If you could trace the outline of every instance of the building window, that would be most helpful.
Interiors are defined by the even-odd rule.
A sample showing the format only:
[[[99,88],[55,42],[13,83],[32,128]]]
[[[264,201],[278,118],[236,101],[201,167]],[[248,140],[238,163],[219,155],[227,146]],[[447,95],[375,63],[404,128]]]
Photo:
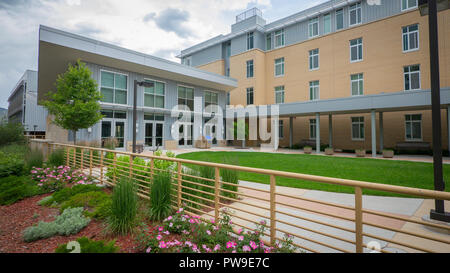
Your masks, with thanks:
[[[309,83],[310,95],[310,100],[317,100],[319,99],[320,89],[319,85],[319,81],[312,81]]]
[[[226,101],[227,105],[230,105],[230,93],[227,93],[226,97]]]
[[[194,111],[194,89],[189,87],[179,86],[178,87],[178,103],[180,111],[185,109],[184,105],[188,107],[190,111]]]
[[[285,71],[284,64],[284,57],[280,58],[275,60],[275,76],[284,76]]]
[[[309,122],[310,122],[309,127],[310,139],[316,139],[316,119],[310,119]]]
[[[363,45],[362,38],[358,38],[350,41],[350,61],[353,62],[362,61],[363,57]]]
[[[311,70],[315,70],[319,69],[319,49],[309,50],[309,69]]]
[[[272,48],[272,38],[271,34],[267,34],[266,37],[266,50],[271,50]]]
[[[284,138],[284,125],[283,120],[279,120],[279,138],[282,138],[280,139]]]
[[[339,30],[344,28],[344,14],[343,9],[338,9],[340,10],[336,10],[336,30]]]
[[[327,34],[331,32],[331,14],[329,13],[327,14],[325,14],[323,18],[324,20],[324,32],[322,33]]]
[[[309,38],[315,37],[319,35],[319,18],[317,17],[309,20]]]
[[[128,86],[127,82],[128,76],[123,74],[115,73],[111,72],[101,71],[101,94],[103,95],[102,102],[112,103],[119,104],[127,104],[127,86]]]
[[[210,109],[206,112],[214,112],[214,113],[218,112],[218,94],[215,92],[208,91],[204,91],[204,98],[205,102],[204,104],[205,109],[207,109],[208,105]]]
[[[403,51],[405,52],[417,50],[419,49],[419,29],[418,24],[414,24],[403,28],[402,33],[403,31]]]
[[[355,140],[364,140],[365,136],[364,135],[364,117],[353,117],[351,118],[352,124],[352,139]]]
[[[248,34],[247,32],[247,50],[253,49],[254,47],[254,34],[253,32],[249,32]]]
[[[253,105],[254,103],[254,91],[253,87],[251,87],[246,89],[247,99],[247,105]]]
[[[165,85],[164,83],[150,80],[145,80],[145,82],[152,83],[153,87],[144,87],[144,106],[147,107],[164,108],[165,106],[164,102],[165,100]]]
[[[421,141],[422,139],[422,115],[420,114],[415,114],[413,115],[405,115],[405,119],[406,139],[408,141]]]
[[[246,62],[247,74],[247,78],[252,78],[254,75],[254,65],[253,60],[250,60]]]
[[[225,74],[225,76],[229,77],[230,75],[230,68],[227,68]]]
[[[402,11],[409,10],[414,8],[417,7],[417,0],[402,0]]]
[[[192,66],[192,56],[188,56],[190,57],[186,57],[182,59],[182,64],[186,65],[187,66]]]
[[[275,32],[275,48],[281,47],[285,45],[285,38],[284,29],[282,29]]]
[[[350,26],[354,25],[361,24],[362,19],[361,10],[361,3],[358,3],[351,5],[349,9],[349,14]]]
[[[284,86],[279,86],[275,87],[275,100],[276,104],[280,104],[284,103],[284,95],[285,97],[284,93],[285,89],[284,91]]]
[[[405,91],[418,90],[422,89],[421,88],[420,71],[420,65],[413,65],[409,66],[405,66],[404,69],[404,79]]]
[[[360,96],[364,94],[364,82],[363,75],[362,73],[360,74],[351,75],[351,92],[352,96]]]

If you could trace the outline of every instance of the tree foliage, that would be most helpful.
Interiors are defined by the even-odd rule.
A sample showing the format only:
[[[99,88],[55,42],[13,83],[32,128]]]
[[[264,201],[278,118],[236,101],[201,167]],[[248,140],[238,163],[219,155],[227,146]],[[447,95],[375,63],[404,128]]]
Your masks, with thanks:
[[[102,96],[98,90],[98,86],[95,80],[92,79],[90,70],[85,64],[78,60],[75,65],[69,64],[68,69],[64,74],[58,76],[56,83],[56,92],[48,92],[48,100],[44,102],[45,106],[54,117],[53,122],[61,128],[74,131],[75,135],[78,130],[89,128],[103,118],[100,112],[100,106],[99,102]],[[76,142],[76,138],[74,138],[74,143]]]

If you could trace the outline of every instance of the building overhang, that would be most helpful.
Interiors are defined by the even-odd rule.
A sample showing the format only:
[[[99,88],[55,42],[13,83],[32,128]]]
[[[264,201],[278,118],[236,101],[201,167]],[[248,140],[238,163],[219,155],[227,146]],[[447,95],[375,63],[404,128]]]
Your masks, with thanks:
[[[317,114],[317,113],[322,115],[331,114],[333,115],[344,114],[367,113],[372,111],[381,112],[409,111],[426,110],[431,110],[431,90],[419,90],[417,91],[407,91],[360,96],[323,100],[278,104],[280,117],[286,117],[309,116]],[[239,108],[235,110],[240,116],[253,117],[254,113],[261,112],[260,109],[264,106],[255,106],[257,107]],[[450,102],[450,87],[441,88],[441,107],[446,109]],[[267,111],[270,117],[270,105]],[[255,109],[252,112],[249,108]]]
[[[39,36],[38,79],[38,97],[39,101],[44,99],[47,92],[55,89],[55,83],[58,75],[66,72],[68,63],[75,63],[79,58],[81,61],[95,64],[150,76],[158,77],[178,82],[220,91],[229,91],[237,87],[237,80],[217,74],[172,62],[164,59],[141,53],[81,36],[40,25]]]

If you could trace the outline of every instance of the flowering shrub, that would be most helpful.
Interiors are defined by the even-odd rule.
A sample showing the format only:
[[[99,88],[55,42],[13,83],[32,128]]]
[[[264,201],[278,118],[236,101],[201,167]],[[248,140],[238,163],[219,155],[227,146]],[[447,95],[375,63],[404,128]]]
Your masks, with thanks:
[[[176,214],[165,219],[161,225],[153,227],[144,226],[141,233],[136,237],[142,249],[149,253],[173,252],[180,253],[263,253],[286,252],[293,252],[297,250],[292,244],[292,238],[287,235],[282,243],[278,243],[273,247],[266,246],[260,236],[265,232],[266,226],[265,220],[259,224],[254,232],[242,230],[239,230],[237,234],[233,233],[230,217],[226,211],[223,216],[216,226],[212,218],[210,223],[203,223],[198,216],[191,216],[183,213],[184,209],[180,208]]]
[[[79,171],[74,171],[68,166],[57,166],[59,167],[44,168],[40,168],[32,167],[31,174],[32,178],[37,184],[40,187],[46,192],[50,192],[59,190],[63,188],[67,184],[78,184],[85,185],[92,184],[91,180],[88,176],[83,173]]]

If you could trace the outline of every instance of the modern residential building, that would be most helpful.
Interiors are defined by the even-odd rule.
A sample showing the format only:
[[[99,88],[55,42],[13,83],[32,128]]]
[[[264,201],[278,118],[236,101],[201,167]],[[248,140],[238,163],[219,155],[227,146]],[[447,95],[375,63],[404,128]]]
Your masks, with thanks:
[[[27,70],[20,79],[13,89],[8,99],[9,106],[8,109],[8,121],[14,123],[21,123],[24,127],[26,135],[35,135],[43,137],[45,136],[46,126],[47,111],[44,107],[37,104],[37,71]]]
[[[233,105],[268,105],[279,104],[281,117],[279,123],[280,146],[291,146],[295,144],[330,145],[336,149],[351,150],[362,148],[373,151],[380,151],[384,148],[431,149],[432,136],[428,23],[428,17],[420,15],[417,0],[399,0],[381,1],[351,0],[332,0],[268,24],[258,9],[254,8],[237,16],[229,34],[218,36],[180,52],[181,63],[238,79],[238,87],[230,92],[229,103]],[[450,9],[438,14],[442,115],[444,150],[449,147],[450,62]]]
[[[104,117],[99,123],[88,129],[77,131],[77,141],[93,143],[100,146],[107,139],[112,137],[118,140],[119,148],[125,148],[129,149],[133,138],[133,115],[134,81],[149,83],[148,87],[137,87],[137,105],[137,142],[144,144],[146,148],[156,148],[175,149],[179,147],[192,147],[195,141],[205,135],[203,130],[205,123],[211,119],[211,113],[205,110],[208,105],[213,104],[225,107],[227,91],[237,88],[237,81],[231,78],[162,59],[63,31],[40,25],[39,44],[38,96],[40,102],[46,99],[46,92],[55,89],[55,82],[58,75],[65,72],[69,63],[74,63],[78,60],[86,63],[99,87],[103,97],[100,103]],[[176,137],[177,132],[172,131],[172,125],[178,120],[178,116],[173,117],[171,111],[176,105],[188,106],[191,112],[200,115],[199,119],[182,120],[179,130],[180,139]],[[67,143],[73,141],[73,134],[54,125],[50,116],[47,120],[47,138],[57,142]],[[209,133],[223,134],[224,130],[219,123],[209,127]],[[216,138],[211,140],[214,145],[225,144]],[[199,100],[200,104],[194,104],[194,100]]]

